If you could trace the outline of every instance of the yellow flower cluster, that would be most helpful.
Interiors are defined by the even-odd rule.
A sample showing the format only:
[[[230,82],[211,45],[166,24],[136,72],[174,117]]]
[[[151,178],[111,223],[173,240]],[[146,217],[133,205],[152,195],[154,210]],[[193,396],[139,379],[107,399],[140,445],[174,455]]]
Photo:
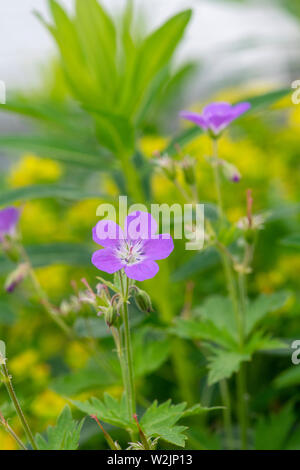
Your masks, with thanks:
[[[13,187],[21,187],[41,183],[51,183],[59,180],[62,174],[62,167],[57,163],[50,159],[39,158],[33,154],[25,154],[19,162],[13,167],[8,179],[9,184]]]

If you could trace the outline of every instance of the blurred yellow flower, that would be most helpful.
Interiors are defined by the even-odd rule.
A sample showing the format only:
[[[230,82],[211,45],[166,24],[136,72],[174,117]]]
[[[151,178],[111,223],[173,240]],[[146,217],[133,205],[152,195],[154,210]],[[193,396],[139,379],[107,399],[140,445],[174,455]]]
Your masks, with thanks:
[[[50,356],[55,354],[64,346],[65,342],[65,336],[63,335],[58,335],[56,331],[54,334],[50,334],[44,335],[40,342],[39,343],[39,349],[42,355]]]
[[[278,288],[284,284],[285,280],[284,276],[283,275],[278,269],[275,269],[271,271],[266,273],[265,272],[259,273],[256,276],[256,284],[260,292],[267,294],[274,292]]]
[[[41,386],[46,384],[50,376],[50,368],[48,364],[37,364],[32,368],[31,372],[31,376],[36,385],[37,385]]]
[[[236,223],[243,217],[245,216],[245,208],[243,208],[239,206],[235,207],[233,207],[228,209],[226,214],[230,222],[235,224]]]
[[[76,369],[81,368],[85,366],[90,357],[90,356],[86,350],[84,349],[83,345],[78,342],[72,342],[68,345],[65,358],[67,363],[71,368]]]
[[[107,195],[110,196],[115,197],[113,196],[118,196],[120,192],[118,187],[115,181],[108,175],[104,175],[106,176],[102,178],[101,183],[102,192]],[[100,202],[102,201],[98,201],[98,204],[102,203]]]
[[[143,154],[148,157],[151,158],[155,152],[162,152],[166,147],[168,143],[168,139],[160,136],[153,136],[149,135],[141,138],[139,144],[140,144],[140,148]]]
[[[69,238],[69,234],[65,222],[65,220],[57,210],[45,201],[30,201],[25,204],[22,211],[20,222],[20,227],[23,238],[31,241],[29,242],[41,242],[50,243],[56,241],[63,241]]]
[[[299,279],[300,263],[300,254],[293,254],[292,256],[290,255],[286,255],[281,257],[279,262],[278,269],[282,274],[284,276],[285,280],[290,280],[294,281],[298,283]]]
[[[39,363],[39,356],[35,350],[29,349],[16,356],[11,359],[9,363],[10,371],[19,378],[30,377],[38,385],[45,384],[50,374],[50,367],[46,364]]]
[[[39,281],[44,290],[47,292],[50,297],[53,296],[57,297],[58,296],[64,294],[66,287],[70,285],[70,267],[63,265],[52,265],[41,268],[36,269],[36,274]]]
[[[19,450],[19,447],[15,441],[6,431],[1,428],[0,429],[0,450]]]
[[[11,372],[19,378],[19,377],[31,375],[31,369],[39,362],[39,357],[36,351],[32,349],[29,349],[10,359],[9,366]]]
[[[66,222],[70,230],[74,236],[83,234],[85,232],[91,234],[91,230],[93,226],[97,223],[98,219],[96,215],[97,208],[103,201],[96,199],[90,199],[88,200],[81,201],[73,205],[71,209],[68,212]]]
[[[166,202],[170,196],[174,193],[174,186],[172,182],[166,178],[166,176],[157,172],[153,175],[152,180],[152,188],[154,196],[154,199],[159,202]]]
[[[298,105],[294,105],[291,110],[289,117],[289,124],[293,127],[299,128],[300,126],[300,106]],[[290,97],[289,98],[290,100]]]
[[[264,176],[266,166],[270,168],[269,156],[247,139],[236,141],[234,141],[225,134],[220,141],[219,149],[220,147],[219,157],[226,160],[236,165],[244,178],[257,178],[260,176]]]
[[[42,394],[38,395],[34,400],[31,405],[31,409],[33,414],[39,417],[48,419],[52,418],[56,418],[60,413],[67,402],[67,401],[53,391],[51,390],[45,390]]]
[[[49,183],[57,181],[61,177],[62,169],[60,165],[56,162],[52,160],[48,159],[40,158],[32,154],[25,154],[21,160],[13,167],[8,178],[9,184],[13,187],[20,187],[40,183]]]

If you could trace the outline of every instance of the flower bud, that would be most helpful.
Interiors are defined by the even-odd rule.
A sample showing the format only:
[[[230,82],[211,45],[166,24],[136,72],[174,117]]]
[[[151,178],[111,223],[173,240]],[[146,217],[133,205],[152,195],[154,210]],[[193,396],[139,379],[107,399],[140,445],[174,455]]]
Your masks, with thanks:
[[[100,311],[99,313],[104,315],[105,321],[109,327],[116,326],[118,325],[118,323],[120,316],[117,309],[114,305],[110,304],[109,307],[103,307]]]
[[[196,173],[195,169],[196,165],[196,160],[192,157],[188,155],[185,155],[181,163],[181,167],[183,171],[184,177],[187,184],[193,186],[196,182]]]
[[[9,275],[5,283],[5,288],[6,292],[11,293],[12,293],[19,284],[23,281],[25,277],[27,277],[29,270],[30,269],[28,263],[22,263]]]
[[[135,291],[135,302],[140,311],[144,313],[149,313],[153,311],[150,297],[147,292],[144,291],[138,288]]]
[[[241,180],[241,175],[238,169],[232,164],[224,160],[222,160],[222,167],[225,178],[232,182],[237,183]]]

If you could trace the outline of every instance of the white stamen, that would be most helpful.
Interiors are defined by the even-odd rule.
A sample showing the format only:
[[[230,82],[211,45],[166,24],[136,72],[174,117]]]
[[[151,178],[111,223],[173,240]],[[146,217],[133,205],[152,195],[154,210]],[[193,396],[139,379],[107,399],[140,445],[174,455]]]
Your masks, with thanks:
[[[139,240],[135,242],[127,240],[121,240],[119,245],[116,249],[116,253],[119,259],[126,265],[133,265],[140,262],[144,259],[143,245],[143,241]]]

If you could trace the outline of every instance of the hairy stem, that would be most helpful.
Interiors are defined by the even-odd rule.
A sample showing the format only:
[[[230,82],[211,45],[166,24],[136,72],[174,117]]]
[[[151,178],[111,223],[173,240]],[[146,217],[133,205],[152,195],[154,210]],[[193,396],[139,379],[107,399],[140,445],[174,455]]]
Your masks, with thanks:
[[[33,450],[38,450],[37,446],[34,439],[33,435],[27,422],[21,407],[14,390],[11,379],[8,372],[6,364],[2,364],[1,367],[2,372],[4,377],[4,383],[8,393],[12,401],[16,411],[24,429],[26,435],[32,446]]]
[[[50,303],[47,295],[44,291],[37,278],[33,268],[29,256],[22,245],[21,250],[23,259],[25,260],[29,267],[29,275],[33,286],[46,311],[49,316],[57,325],[69,338],[74,339],[74,334],[73,332],[59,315],[53,314],[53,309]]]
[[[122,291],[123,299],[123,304],[122,308],[123,312],[124,332],[124,346],[125,352],[124,357],[125,361],[125,382],[124,384],[126,391],[128,414],[130,418],[135,414],[136,410],[135,389],[134,385],[133,364],[133,360],[131,340],[129,320],[128,307],[128,280],[125,276],[125,284],[122,273],[120,271],[120,282]]]
[[[0,422],[3,426],[5,430],[17,443],[22,450],[28,450],[22,441],[10,426],[6,420],[5,419],[1,412],[0,413]]]
[[[223,209],[223,204],[221,188],[220,173],[219,169],[218,156],[218,143],[217,139],[212,139],[213,152],[213,156],[214,160],[213,163],[213,167],[215,183],[217,199],[218,208],[219,210],[219,215],[222,222],[224,214]]]

